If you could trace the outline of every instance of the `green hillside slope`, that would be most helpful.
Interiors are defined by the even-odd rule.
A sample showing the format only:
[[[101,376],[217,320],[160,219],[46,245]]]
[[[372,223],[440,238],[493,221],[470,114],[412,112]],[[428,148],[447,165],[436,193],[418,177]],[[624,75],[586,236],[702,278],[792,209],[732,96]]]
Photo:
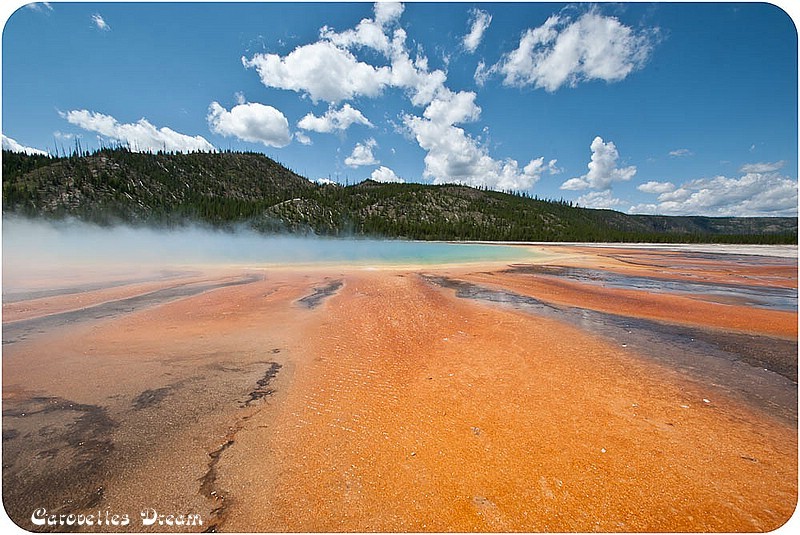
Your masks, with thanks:
[[[3,213],[33,217],[60,218],[69,216],[102,224],[122,223],[172,226],[198,222],[219,226],[246,225],[265,232],[287,232],[317,235],[395,237],[431,240],[727,242],[740,243],[797,243],[797,218],[724,218],[629,215],[614,211],[579,208],[566,203],[455,185],[387,184],[369,181],[349,186],[315,184],[259,153],[227,153],[157,154],[135,153],[121,148],[59,158],[32,156],[3,150]]]

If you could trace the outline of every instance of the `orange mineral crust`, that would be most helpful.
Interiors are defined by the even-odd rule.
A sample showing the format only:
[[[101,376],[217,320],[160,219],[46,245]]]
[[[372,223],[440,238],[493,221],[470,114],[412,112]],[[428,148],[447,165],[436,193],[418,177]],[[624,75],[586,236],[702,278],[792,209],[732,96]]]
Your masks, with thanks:
[[[374,277],[348,277],[342,294],[331,300],[317,328],[310,333],[310,353],[295,371],[295,384],[272,410],[259,413],[220,464],[220,484],[236,497],[226,527],[235,531],[253,528],[270,531],[763,531],[777,528],[794,510],[796,490],[796,433],[794,427],[750,411],[668,371],[640,360],[567,325],[455,300],[409,276]]]
[[[742,288],[784,290],[796,296],[798,270],[796,260],[751,256],[725,259],[725,255],[717,255],[713,260],[697,254],[663,251],[604,248],[562,248],[549,247],[545,249],[559,251],[561,255],[552,259],[550,265],[569,268],[590,269],[580,281],[558,277],[559,268],[536,270],[536,266],[514,265],[509,268],[490,272],[475,270],[460,272],[467,280],[508,288],[550,302],[568,306],[574,306],[630,316],[786,337],[797,338],[797,311],[749,306],[745,298],[708,292],[707,288],[737,291]],[[598,274],[604,273],[631,278],[627,288],[607,284]],[[686,283],[678,292],[655,291],[649,287],[662,285],[669,282]]]
[[[662,249],[664,250],[642,248],[636,249],[611,247],[565,246],[539,246],[539,249],[556,254],[560,265],[592,267],[628,274],[637,274],[660,278],[672,279],[797,288],[797,262],[796,255],[793,259],[758,255],[759,250],[747,250],[748,254],[721,254],[711,255],[702,252]]]
[[[637,290],[611,289],[590,284],[565,281],[546,276],[532,277],[495,273],[488,275],[475,273],[464,276],[465,280],[506,288],[553,303],[602,311],[629,316],[650,318],[664,321],[767,334],[797,338],[797,312],[778,310],[767,310],[733,304],[707,302],[703,296],[664,294]]]
[[[128,525],[82,525],[77,531],[510,532],[766,532],[780,527],[794,512],[797,499],[797,307],[719,303],[664,290],[656,293],[602,285],[553,269],[567,267],[592,269],[594,275],[631,274],[666,279],[688,272],[727,285],[724,273],[734,266],[723,258],[669,256],[669,274],[661,251],[617,248],[612,255],[592,248],[553,248],[533,263],[552,271],[520,271],[510,264],[361,268],[342,266],[195,269],[155,279],[80,286],[76,293],[17,295],[3,322],[3,500],[7,515],[23,529],[37,531],[30,517],[38,507],[55,514],[125,514]],[[765,288],[797,288],[786,258],[757,274]],[[203,520],[178,526],[144,522],[152,512]]]
[[[183,279],[176,282],[165,281],[161,282],[145,282],[115,287],[109,287],[65,293],[59,293],[38,297],[37,293],[29,292],[33,298],[13,298],[9,300],[4,300],[2,312],[3,322],[10,322],[29,319],[63,312],[84,309],[102,303],[124,299],[157,291],[167,287],[185,284],[190,281]]]

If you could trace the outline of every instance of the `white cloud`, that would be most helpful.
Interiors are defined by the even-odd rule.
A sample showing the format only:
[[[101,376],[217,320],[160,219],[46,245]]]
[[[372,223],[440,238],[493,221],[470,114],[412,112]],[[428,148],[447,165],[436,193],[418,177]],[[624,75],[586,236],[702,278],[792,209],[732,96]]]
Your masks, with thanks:
[[[681,203],[685,201],[691,197],[692,191],[682,186],[683,187],[677,187],[659,194],[658,199],[660,202],[671,203]]]
[[[659,194],[655,203],[646,203],[630,207],[629,211],[635,213],[654,213],[666,215],[744,216],[796,216],[798,203],[798,181],[774,172],[747,172],[738,178],[731,178],[723,176],[693,180]]]
[[[370,138],[361,143],[356,144],[350,156],[346,158],[344,163],[348,166],[353,167],[373,165],[380,163],[373,155],[372,151],[377,145],[375,138]]]
[[[386,27],[397,21],[400,17],[404,9],[403,4],[394,2],[376,2],[374,6],[375,19],[362,19],[355,29],[338,32],[326,26],[320,30],[320,37],[331,42],[339,47],[348,48],[355,46],[365,46],[379,51],[385,54],[390,53],[391,43],[386,33]]]
[[[605,143],[601,137],[597,136],[593,141],[590,148],[592,152],[591,160],[588,164],[588,173],[579,177],[569,179],[561,185],[561,189],[570,190],[581,190],[586,189],[605,190],[610,189],[613,182],[630,180],[636,174],[637,170],[635,166],[620,168],[616,167],[619,156],[617,149],[613,142]]]
[[[488,68],[482,59],[478,64],[474,73],[473,77],[476,83],[479,87],[483,87],[488,79],[494,72],[494,68]]]
[[[265,86],[298,91],[315,101],[323,100],[333,104],[359,97],[377,97],[386,87],[404,90],[412,105],[424,109],[421,115],[403,114],[403,130],[426,151],[424,176],[437,183],[454,182],[491,188],[520,190],[531,187],[544,172],[557,173],[555,162],[546,165],[543,158],[532,160],[524,166],[513,159],[498,160],[491,157],[487,148],[456,124],[479,120],[481,112],[473,92],[454,92],[446,86],[447,75],[443,70],[430,68],[427,58],[419,46],[413,56],[409,51],[406,31],[398,25],[403,5],[379,3],[374,6],[374,17],[361,20],[355,28],[339,32],[327,27],[321,28],[318,42],[298,47],[284,58],[274,54],[257,54],[250,59],[242,58],[243,65],[256,68]],[[322,118],[309,113],[298,122],[298,128],[316,131],[333,131],[361,121],[364,116],[346,104],[339,111],[332,107]],[[379,164],[372,153],[376,142],[368,140],[357,145],[344,163],[352,167]],[[386,63],[375,65],[358,60],[353,52],[368,48],[383,57]],[[337,128],[337,114],[342,114]]]
[[[373,126],[367,118],[358,110],[352,107],[348,104],[344,104],[343,107],[337,110],[332,107],[321,117],[316,116],[312,113],[309,113],[300,120],[297,125],[301,129],[323,133],[330,133],[337,130],[341,131],[345,130],[354,124],[358,124],[370,127]]]
[[[367,47],[381,53],[390,64],[374,68],[379,76],[378,81],[384,85],[407,90],[414,106],[424,106],[429,104],[444,87],[447,75],[441,70],[430,71],[427,58],[421,51],[421,47],[413,60],[409,52],[406,43],[407,34],[403,28],[398,27],[390,28],[389,25],[396,25],[404,9],[403,5],[398,3],[378,2],[374,5],[375,19],[363,19],[354,30],[347,30],[343,32],[336,32],[327,27],[323,27],[320,32],[321,42],[327,42],[343,49]],[[384,76],[388,73],[388,81]]]
[[[51,6],[50,2],[39,2],[35,3],[31,3],[24,6],[32,10],[46,13],[50,11],[53,11],[53,7]]]
[[[414,106],[427,106],[441,91],[445,90],[446,74],[441,70],[430,70],[426,56],[418,55],[412,60],[405,46],[406,34],[404,30],[398,28],[394,33],[392,45],[391,68],[391,82],[393,86],[405,89],[409,92],[411,101]]]
[[[453,92],[444,86],[436,98],[425,109],[422,117],[406,114],[403,118],[404,125],[422,149],[426,151],[424,176],[436,183],[456,183],[502,190],[521,190],[530,188],[539,180],[543,172],[548,171],[552,174],[557,171],[555,159],[545,165],[543,157],[532,160],[520,170],[520,164],[514,159],[497,160],[488,155],[488,149],[456,124],[477,120],[482,110],[475,103],[475,94],[471,92]]]
[[[391,75],[389,67],[377,67],[358,61],[350,51],[339,47],[329,41],[319,41],[308,45],[300,46],[283,58],[276,54],[256,54],[250,59],[242,57],[243,65],[248,68],[256,68],[264,86],[296,91],[307,95],[315,102],[322,100],[334,103],[360,96],[376,97],[381,93],[384,87],[390,83]]]
[[[320,37],[332,43],[337,47],[344,48],[363,46],[375,49],[385,53],[389,51],[391,45],[382,25],[371,19],[363,19],[356,27],[355,29],[338,32],[326,26],[320,29]]]
[[[777,162],[763,162],[747,164],[743,165],[740,169],[741,172],[746,173],[766,173],[773,172],[779,170],[784,167],[786,162],[782,160]]]
[[[543,157],[531,161],[520,170],[518,161],[512,159],[496,160],[489,155],[487,149],[470,136],[460,127],[419,117],[407,115],[403,118],[407,128],[412,132],[421,148],[426,149],[424,176],[433,180],[434,183],[458,183],[478,187],[487,187],[499,190],[521,190],[530,188],[537,182],[546,168]]]
[[[371,173],[370,179],[379,182],[387,182],[404,183],[405,181],[401,178],[397,176],[393,170],[389,168],[384,166],[380,166]]]
[[[657,194],[661,194],[670,192],[675,191],[676,187],[672,182],[666,182],[648,181],[648,182],[638,185],[637,189],[645,193]]]
[[[156,152],[162,150],[169,152],[191,152],[195,151],[212,152],[216,149],[202,136],[191,136],[179,133],[167,127],[158,128],[143,118],[135,123],[120,123],[112,116],[85,110],[74,110],[61,114],[68,122],[86,130],[95,132],[105,137],[126,144],[133,152]]]
[[[334,103],[362,96],[378,97],[386,86],[409,90],[414,106],[426,106],[444,86],[446,75],[442,70],[429,70],[427,58],[420,53],[412,59],[406,47],[406,32],[401,28],[389,28],[397,21],[403,10],[402,4],[389,4],[380,2],[375,5],[375,19],[362,19],[354,29],[337,32],[327,27],[320,29],[320,41],[299,47],[283,58],[276,54],[256,54],[250,59],[242,58],[243,66],[257,70],[265,86],[296,91],[309,96],[315,102],[321,100]],[[377,66],[357,60],[350,48],[371,48],[383,55],[390,64]]]
[[[404,6],[401,2],[379,1],[374,4],[375,19],[379,24],[384,25],[399,19],[404,10]]]
[[[294,136],[296,140],[300,143],[304,145],[311,145],[312,143],[311,139],[305,134],[302,132],[297,131],[299,132],[295,132]]]
[[[334,181],[330,179],[326,178],[319,178],[315,181],[317,184],[324,185],[336,185],[338,184]]]
[[[229,111],[216,102],[212,102],[209,107],[207,119],[211,131],[226,137],[233,136],[239,139],[250,142],[260,142],[266,146],[277,147],[283,147],[289,144],[291,140],[288,122],[283,113],[271,106],[255,103],[238,104]]]
[[[442,95],[431,102],[423,112],[423,116],[427,119],[439,125],[451,125],[459,123],[469,122],[477,120],[481,112],[481,108],[475,104],[476,93],[460,91],[462,92],[455,93],[449,90],[444,90]]]
[[[99,13],[96,13],[91,16],[92,21],[96,26],[99,30],[106,31],[110,31],[111,29],[104,19]]]
[[[38,149],[22,145],[12,138],[2,135],[2,149],[12,151],[12,152],[23,153],[30,155],[42,155],[47,156],[48,152]]]
[[[564,85],[575,86],[580,82],[594,80],[613,82],[622,80],[645,64],[653,47],[652,31],[638,33],[630,27],[623,25],[616,17],[606,17],[592,10],[574,20],[567,16],[553,15],[541,26],[525,31],[516,49],[504,55],[495,68],[504,76],[504,84],[514,86],[532,85],[552,93]]]
[[[669,156],[674,157],[685,157],[692,156],[693,152],[688,149],[683,148],[681,149],[677,149],[669,152]]]
[[[614,197],[609,189],[602,191],[593,191],[579,197],[575,201],[578,206],[589,208],[602,209],[615,209],[622,205],[622,201],[619,199]]]
[[[470,10],[471,26],[469,33],[463,37],[463,47],[469,52],[474,52],[480,44],[483,38],[484,33],[491,23],[492,16],[486,12],[476,9]]]

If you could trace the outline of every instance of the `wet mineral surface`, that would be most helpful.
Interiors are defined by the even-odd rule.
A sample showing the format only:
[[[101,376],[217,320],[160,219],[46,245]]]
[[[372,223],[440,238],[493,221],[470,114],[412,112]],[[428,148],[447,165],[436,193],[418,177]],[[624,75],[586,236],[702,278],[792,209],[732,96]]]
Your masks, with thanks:
[[[336,266],[167,270],[157,276],[85,281],[71,286],[56,279],[33,290],[9,290],[3,304],[3,500],[8,516],[22,528],[33,531],[326,531],[762,532],[778,528],[794,513],[797,496],[797,258],[789,257],[646,249],[542,246],[532,262],[375,268]],[[30,519],[38,507],[53,515],[92,515],[93,525],[37,526]],[[107,523],[114,515],[129,522]]]

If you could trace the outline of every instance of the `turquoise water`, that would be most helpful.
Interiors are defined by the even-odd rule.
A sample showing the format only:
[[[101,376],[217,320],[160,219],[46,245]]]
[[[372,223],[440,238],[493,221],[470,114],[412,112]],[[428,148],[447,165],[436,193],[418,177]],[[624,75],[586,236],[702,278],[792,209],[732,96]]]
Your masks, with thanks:
[[[469,244],[391,240],[325,239],[299,239],[283,237],[261,237],[241,242],[237,240],[219,244],[214,258],[273,264],[309,263],[396,264],[421,264],[425,265],[491,261],[519,261],[531,258],[535,255],[526,248],[491,244]]]
[[[362,265],[443,264],[490,261],[523,261],[536,255],[527,248],[501,245],[387,240],[304,238],[286,236],[267,236],[246,230],[228,232],[197,228],[170,230],[123,227],[99,227],[76,222],[54,223],[15,219],[3,219],[3,247],[4,267],[24,270],[29,266],[51,266],[82,264],[171,265],[216,264],[275,265],[329,263]]]

